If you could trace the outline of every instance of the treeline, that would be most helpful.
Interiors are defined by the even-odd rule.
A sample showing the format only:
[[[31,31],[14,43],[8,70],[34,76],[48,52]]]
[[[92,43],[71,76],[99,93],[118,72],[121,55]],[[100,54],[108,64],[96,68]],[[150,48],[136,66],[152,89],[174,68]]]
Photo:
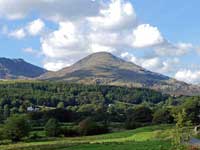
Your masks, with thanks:
[[[145,102],[147,103],[156,104],[164,101],[168,99],[168,95],[164,95],[158,92],[152,90],[135,88],[131,88],[110,86],[89,85],[75,84],[66,83],[48,82],[2,82],[0,85],[0,110],[4,117],[8,117],[11,114],[22,113],[27,112],[27,107],[41,107],[66,108],[74,111],[79,111],[81,112],[86,110],[91,111],[96,108],[100,105],[111,105],[117,102],[121,102],[125,104],[140,104]]]

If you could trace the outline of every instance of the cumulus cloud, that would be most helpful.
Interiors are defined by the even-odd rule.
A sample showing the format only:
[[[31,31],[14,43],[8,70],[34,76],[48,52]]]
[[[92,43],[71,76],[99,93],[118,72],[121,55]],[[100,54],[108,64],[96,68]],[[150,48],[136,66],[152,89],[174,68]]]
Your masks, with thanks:
[[[48,69],[46,70],[58,71],[59,69],[70,65],[71,64],[66,64],[65,62],[59,61],[54,61],[52,62],[45,62],[44,64],[44,68]]]
[[[94,53],[99,52],[108,52],[113,53],[117,51],[115,48],[107,46],[105,46],[97,44],[91,44],[90,46],[90,50],[89,48],[90,52]]]
[[[126,28],[131,27],[133,27],[134,24],[136,24],[136,14],[134,9],[131,3],[123,0],[111,0],[111,1],[107,8],[103,9],[100,10],[100,15],[95,17],[88,18],[94,30],[117,30]]]
[[[65,65],[66,64],[70,64],[68,63],[71,62],[71,59],[75,60],[73,62],[79,59],[88,54],[88,47],[87,40],[84,36],[84,34],[80,32],[79,27],[78,27],[74,24],[71,22],[60,22],[59,25],[58,29],[50,33],[46,36],[42,38],[41,39],[41,46],[42,52],[45,56],[48,59],[52,59],[58,61],[56,60],[61,60],[65,59],[66,61]],[[61,66],[63,65],[59,65],[57,66]]]
[[[157,27],[154,27],[148,24],[141,24],[143,25],[139,25],[136,29],[133,30],[133,46],[137,48],[141,48],[154,46],[160,44],[164,42],[164,38],[163,38],[161,33],[160,32]]]
[[[22,39],[29,35],[32,36],[36,36],[41,34],[45,27],[45,23],[40,19],[37,19],[29,23],[23,27],[16,29],[12,31],[9,31],[8,27],[6,26],[2,29],[2,33],[5,34],[7,34],[9,36],[14,37],[12,38]]]
[[[174,58],[168,59],[170,58],[163,59],[159,57],[145,58],[137,57],[134,55],[128,52],[124,52],[120,54],[121,58],[125,59],[136,64],[137,65],[141,66],[146,69],[156,72],[164,74],[162,73],[174,73],[179,65],[180,63],[179,59],[178,58]]]
[[[190,83],[195,84],[200,83],[200,70],[194,71],[190,70],[186,70],[187,69],[183,70],[179,70],[175,75],[175,78],[178,80],[188,82],[186,83]]]
[[[33,36],[40,34],[43,29],[44,29],[45,25],[45,24],[41,19],[37,19],[33,21],[28,24],[26,28],[28,33]]]

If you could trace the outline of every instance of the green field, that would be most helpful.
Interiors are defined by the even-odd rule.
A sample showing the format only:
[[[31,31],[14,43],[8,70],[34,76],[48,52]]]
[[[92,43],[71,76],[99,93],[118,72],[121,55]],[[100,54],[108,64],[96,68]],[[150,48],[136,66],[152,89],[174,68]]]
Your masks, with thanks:
[[[153,126],[135,129],[136,130],[124,131],[102,135],[82,137],[70,138],[55,138],[43,139],[39,141],[28,141],[15,144],[2,145],[0,146],[0,150],[94,150],[92,149],[99,150],[113,150],[117,149],[122,150],[169,150],[170,148],[170,144],[169,140],[172,126],[166,125],[163,125],[159,126]]]

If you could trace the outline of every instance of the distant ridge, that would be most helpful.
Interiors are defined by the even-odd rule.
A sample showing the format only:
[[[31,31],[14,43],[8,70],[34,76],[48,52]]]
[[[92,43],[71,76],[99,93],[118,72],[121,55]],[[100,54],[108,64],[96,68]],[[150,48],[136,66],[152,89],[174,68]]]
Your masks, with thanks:
[[[16,59],[0,58],[0,79],[19,79],[34,78],[39,76],[47,72],[46,70],[37,66],[36,66],[24,61],[23,59]]]
[[[100,53],[95,53],[88,56],[79,61],[73,65],[69,67],[64,68],[56,72],[48,72],[44,74],[39,77],[40,80],[46,80],[63,81],[79,83],[88,84],[94,84],[109,85],[122,86],[135,87],[148,88],[174,95],[200,95],[200,88],[197,86],[190,85],[186,83],[178,81],[172,78],[156,73],[147,70],[135,64],[130,62],[126,62],[126,61],[106,52],[98,52]]]

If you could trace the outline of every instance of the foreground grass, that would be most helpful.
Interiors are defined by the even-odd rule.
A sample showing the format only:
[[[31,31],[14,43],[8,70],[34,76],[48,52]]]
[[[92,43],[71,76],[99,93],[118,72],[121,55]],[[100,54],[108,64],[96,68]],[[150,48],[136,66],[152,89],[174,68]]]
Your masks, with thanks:
[[[163,126],[153,126],[135,129],[136,130],[126,131],[102,135],[84,137],[68,138],[59,138],[47,139],[43,141],[33,142],[24,142],[15,144],[5,145],[0,146],[0,150],[94,150],[92,149],[99,150],[115,150],[113,149],[127,150],[131,149],[136,150],[159,150],[161,149],[166,150],[170,147],[170,143],[168,141],[170,134],[171,130],[171,126],[165,125],[161,125]]]
[[[170,148],[170,143],[165,141],[144,141],[142,142],[130,142],[118,143],[114,143],[96,144],[88,144],[76,146],[72,146],[67,148],[61,148],[56,150],[169,150]]]

